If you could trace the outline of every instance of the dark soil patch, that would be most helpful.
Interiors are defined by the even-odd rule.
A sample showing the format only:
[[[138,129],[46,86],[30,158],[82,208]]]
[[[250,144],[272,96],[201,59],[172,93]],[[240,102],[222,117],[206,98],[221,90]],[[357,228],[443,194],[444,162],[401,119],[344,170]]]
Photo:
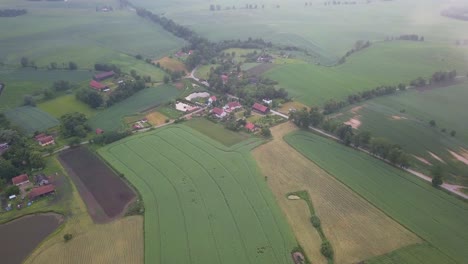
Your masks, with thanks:
[[[26,216],[2,225],[0,225],[0,248],[1,264],[15,264],[22,263],[27,256],[48,236],[57,229],[64,220],[62,216],[55,214],[50,213],[46,214],[42,214]]]
[[[439,83],[434,83],[430,84],[420,87],[416,87],[415,89],[420,92],[429,91],[435,89],[444,88],[463,83],[466,79],[465,77],[461,77],[463,78],[458,78],[454,80],[441,82]]]
[[[96,223],[105,223],[123,215],[127,206],[134,200],[136,196],[134,191],[110,168],[97,156],[84,147],[71,149],[60,154],[59,159],[73,180],[80,194],[87,206],[90,215]]]
[[[274,66],[274,64],[270,63],[264,63],[259,65],[258,65],[248,70],[247,73],[248,76],[260,76],[267,71],[273,68]]]

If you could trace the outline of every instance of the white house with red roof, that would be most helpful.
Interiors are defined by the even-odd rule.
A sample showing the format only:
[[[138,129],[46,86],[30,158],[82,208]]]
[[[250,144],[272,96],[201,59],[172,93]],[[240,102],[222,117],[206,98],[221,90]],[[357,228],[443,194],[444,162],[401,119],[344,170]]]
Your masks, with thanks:
[[[51,136],[44,134],[40,134],[36,136],[35,135],[35,139],[42,147],[50,145],[55,144],[55,140],[54,140],[53,136]]]
[[[235,101],[236,102],[231,102],[229,103],[224,106],[224,110],[229,113],[237,109],[242,108],[242,106],[239,102]]]
[[[212,103],[217,101],[217,97],[213,95],[214,96],[209,97],[208,102],[209,105],[213,104]]]
[[[256,111],[262,114],[267,114],[269,112],[269,108],[261,104],[257,103],[256,103],[252,106],[252,110]]]

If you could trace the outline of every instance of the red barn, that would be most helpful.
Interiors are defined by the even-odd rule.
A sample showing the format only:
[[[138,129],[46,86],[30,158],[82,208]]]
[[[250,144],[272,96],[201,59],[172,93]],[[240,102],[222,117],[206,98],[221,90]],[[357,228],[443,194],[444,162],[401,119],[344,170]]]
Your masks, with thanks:
[[[36,199],[40,197],[45,196],[47,195],[55,192],[55,188],[54,186],[50,184],[51,185],[46,185],[39,187],[33,188],[28,195],[29,199],[32,200]]]
[[[29,183],[29,179],[27,174],[23,174],[18,176],[17,176],[13,178],[12,179],[13,186],[14,185],[18,186]]]
[[[267,114],[269,112],[269,108],[261,104],[257,103],[256,103],[252,106],[252,110],[256,111],[263,114]]]
[[[113,71],[108,71],[110,72],[105,72],[94,75],[93,79],[97,81],[101,81],[114,76],[115,74],[115,72]]]
[[[212,111],[213,115],[214,113],[216,117],[221,118],[225,117],[226,116],[226,112],[224,112],[224,110],[220,108],[215,107]]]
[[[40,138],[37,140],[42,147],[43,145],[43,147],[48,145],[55,144],[55,141],[53,137],[51,136],[46,136],[41,138]]]
[[[247,122],[245,126],[245,127],[248,131],[253,132],[255,131],[255,125],[253,123],[249,122]]]
[[[90,83],[90,87],[96,90],[102,91],[103,90],[108,88],[107,86],[101,83],[94,80],[91,80]]]

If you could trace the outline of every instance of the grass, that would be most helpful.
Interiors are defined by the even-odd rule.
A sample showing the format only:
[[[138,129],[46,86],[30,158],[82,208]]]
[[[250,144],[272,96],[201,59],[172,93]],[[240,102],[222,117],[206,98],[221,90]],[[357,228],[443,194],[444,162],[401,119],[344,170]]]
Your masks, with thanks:
[[[436,71],[457,69],[461,73],[466,72],[468,66],[459,51],[453,48],[431,43],[411,42],[399,42],[377,43],[366,49],[350,57],[345,64],[334,67],[324,67],[311,64],[290,64],[278,65],[263,75],[279,82],[279,86],[285,88],[294,99],[309,106],[321,106],[330,99],[343,100],[349,95],[365,90],[372,89],[380,85],[397,85],[401,83],[406,83],[419,77],[427,77]]]
[[[179,92],[172,86],[168,85],[162,85],[157,87],[145,89],[130,97],[98,113],[90,119],[90,125],[94,128],[100,128],[106,131],[117,130],[123,128],[123,118],[143,111],[151,107],[155,107],[165,102],[175,98]]]
[[[0,111],[4,111],[21,105],[25,95],[38,95],[43,89],[51,87],[54,81],[63,80],[69,81],[76,84],[80,84],[90,79],[92,75],[89,71],[51,71],[27,69],[4,69],[0,67],[0,78],[1,82],[5,83],[6,87],[0,96]]]
[[[44,102],[39,104],[37,107],[42,110],[48,113],[57,118],[59,118],[63,115],[69,113],[75,112],[79,112],[85,114],[89,118],[96,114],[97,110],[93,109],[86,104],[76,99],[75,95],[64,95]]]
[[[151,112],[145,116],[148,120],[148,122],[152,124],[154,126],[156,126],[164,124],[168,118],[164,115],[159,112]]]
[[[296,149],[357,193],[400,223],[437,248],[442,253],[434,253],[451,260],[462,263],[468,258],[468,253],[464,247],[468,242],[468,230],[464,221],[468,216],[468,206],[465,202],[434,188],[429,184],[413,176],[403,172],[369,156],[305,131],[299,131],[286,136],[286,141]]]
[[[6,117],[15,125],[21,128],[25,133],[32,134],[36,131],[44,131],[55,126],[59,125],[59,121],[54,117],[45,112],[38,108],[29,106],[24,106],[12,109],[5,112]]]
[[[211,68],[215,68],[221,65],[217,64],[209,64],[207,65],[203,65],[197,68],[197,72],[196,70],[195,75],[198,78],[202,79],[206,79],[206,81],[209,77],[210,72]]]
[[[242,133],[236,132],[226,129],[223,125],[215,123],[204,118],[196,118],[186,122],[185,124],[195,130],[228,147],[236,144],[241,142],[249,137],[248,135]]]
[[[456,262],[445,257],[444,254],[429,244],[425,243],[423,244],[413,245],[399,249],[395,251],[388,254],[370,259],[365,262],[365,264],[417,264],[436,263],[440,263],[455,264]]]
[[[159,63],[161,67],[171,70],[173,73],[174,71],[181,72],[179,71],[189,72],[185,66],[184,63],[179,60],[168,57],[164,57],[154,62],[156,63]]]
[[[309,259],[318,264],[327,263],[327,259],[320,252],[322,238],[311,223],[311,211],[306,202],[302,200],[291,200],[287,199],[288,194],[302,190],[308,193],[313,204],[315,214],[320,218],[323,231],[332,245],[335,253],[334,257],[335,263],[358,263],[363,260],[393,251],[403,246],[421,242],[419,238],[376,208],[344,185],[334,179],[334,177],[303,156],[284,141],[283,136],[297,129],[293,124],[288,122],[271,128],[273,140],[255,149],[253,154],[267,180],[269,186],[273,192],[278,203],[286,215],[299,243],[304,249]]]
[[[354,114],[347,109],[343,111],[344,115],[340,116],[339,120],[344,121],[358,114],[362,124],[358,130],[366,130],[378,137],[384,137],[395,143],[400,145],[408,152],[423,158],[434,164],[441,163],[428,152],[434,153],[448,164],[448,171],[459,177],[449,175],[447,179],[453,183],[467,185],[468,181],[468,166],[456,161],[448,151],[449,148],[458,153],[463,148],[468,150],[468,124],[460,120],[468,120],[468,112],[459,110],[464,108],[466,102],[464,98],[468,98],[468,81],[458,85],[421,92],[413,90],[393,96],[388,96],[374,99],[363,103],[363,107]],[[437,127],[430,127],[429,120],[436,120]],[[452,129],[457,132],[456,138],[449,135]],[[398,116],[402,118],[397,120],[393,117]],[[445,133],[441,131],[442,127],[446,129]]]
[[[183,114],[183,112],[176,110],[175,107],[173,107],[166,105],[164,105],[157,108],[157,111],[165,116],[169,117],[171,119],[176,119],[182,116]]]
[[[229,149],[184,125],[177,125],[130,137],[105,147],[98,151],[110,164],[127,178],[141,192],[145,205],[145,263],[290,263],[290,251],[296,244],[293,236],[263,179],[257,172],[255,164],[248,154],[249,149],[261,143],[255,139]]]

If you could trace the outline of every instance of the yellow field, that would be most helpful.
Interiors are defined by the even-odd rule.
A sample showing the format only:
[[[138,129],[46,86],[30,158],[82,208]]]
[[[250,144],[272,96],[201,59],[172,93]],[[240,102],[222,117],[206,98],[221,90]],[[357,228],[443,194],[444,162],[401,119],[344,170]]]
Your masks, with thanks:
[[[143,226],[143,216],[132,216],[117,220],[111,223],[102,225],[93,225],[89,230],[82,234],[75,236],[68,242],[59,241],[51,245],[29,259],[31,263],[42,263],[46,264],[51,263],[120,263],[144,263]]]
[[[185,64],[180,61],[179,60],[167,57],[165,57],[163,58],[153,62],[156,63],[160,62],[159,63],[163,68],[168,69],[172,71],[182,71],[189,72],[185,66]]]
[[[285,114],[289,114],[289,109],[295,109],[299,111],[305,107],[305,108],[309,109],[310,108],[301,103],[296,101],[291,101],[293,102],[288,102],[281,105],[281,107],[277,111]]]
[[[151,124],[154,126],[156,126],[161,125],[165,123],[167,118],[166,116],[158,112],[153,112],[146,115],[146,117],[150,124]]]
[[[309,160],[297,152],[281,138],[297,128],[290,122],[272,128],[274,140],[255,149],[253,153],[264,175],[268,177],[268,183],[294,231],[298,240],[313,263],[326,263],[326,259],[321,255],[320,250],[321,239],[310,222],[310,214],[305,202],[301,200],[287,200],[286,193],[304,190],[309,192],[317,214],[321,220],[324,233],[331,242],[335,252],[335,263],[355,263],[376,256],[384,254],[404,246],[420,242],[419,238],[394,221]]]

